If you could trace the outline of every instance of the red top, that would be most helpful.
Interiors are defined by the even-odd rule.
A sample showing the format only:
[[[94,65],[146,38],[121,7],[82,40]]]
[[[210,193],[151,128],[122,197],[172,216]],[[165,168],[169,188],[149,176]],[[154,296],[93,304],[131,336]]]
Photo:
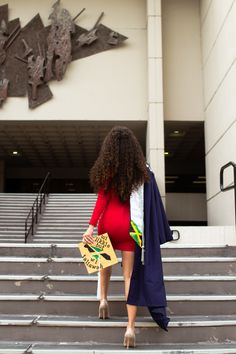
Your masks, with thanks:
[[[104,190],[100,190],[98,194],[97,200],[89,224],[96,226],[98,225],[98,234],[108,233],[111,240],[112,244],[115,249],[126,251],[134,251],[135,247],[135,242],[129,234],[130,222],[130,204],[129,200],[123,203],[122,203],[117,195],[113,192],[109,192],[105,193]]]

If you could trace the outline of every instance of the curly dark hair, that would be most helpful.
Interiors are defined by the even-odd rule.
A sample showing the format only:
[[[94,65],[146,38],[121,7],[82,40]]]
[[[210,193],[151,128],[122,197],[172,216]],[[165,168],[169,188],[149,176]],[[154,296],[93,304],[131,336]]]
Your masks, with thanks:
[[[96,193],[101,188],[103,188],[105,192],[112,190],[118,195],[121,202],[125,202],[130,196],[132,191],[136,190],[140,185],[149,180],[149,177],[145,159],[140,145],[137,139],[131,130],[124,126],[115,126],[107,135],[102,145],[99,155],[90,172],[90,183]]]

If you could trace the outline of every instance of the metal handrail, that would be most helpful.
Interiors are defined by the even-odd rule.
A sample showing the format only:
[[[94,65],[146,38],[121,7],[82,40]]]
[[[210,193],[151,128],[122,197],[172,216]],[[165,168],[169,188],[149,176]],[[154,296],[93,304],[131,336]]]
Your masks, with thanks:
[[[38,223],[39,219],[39,215],[42,214],[42,206],[46,204],[46,198],[48,197],[49,193],[49,182],[50,172],[48,172],[40,188],[36,198],[34,201],[32,206],[25,220],[25,243],[27,243],[27,240],[31,232],[31,236],[33,236],[35,232],[35,225]],[[30,226],[29,224],[29,220],[31,220]]]
[[[224,192],[229,190],[234,189],[234,194],[235,212],[235,226],[236,224],[236,163],[235,163],[231,161],[221,167],[220,172],[220,190]],[[233,167],[234,175],[234,179],[233,184],[230,185],[226,187],[224,187],[224,170],[230,166]]]

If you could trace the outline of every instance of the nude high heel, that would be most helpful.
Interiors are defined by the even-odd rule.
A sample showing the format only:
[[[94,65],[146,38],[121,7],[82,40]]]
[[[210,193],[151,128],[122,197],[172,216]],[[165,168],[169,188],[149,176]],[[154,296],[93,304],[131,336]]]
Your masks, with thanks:
[[[131,347],[135,347],[135,333],[134,329],[130,328],[127,328],[127,329],[124,336],[124,345],[127,349]]]
[[[109,318],[109,314],[108,303],[106,299],[102,299],[100,302],[99,309],[99,318],[105,320],[103,319],[107,319]]]

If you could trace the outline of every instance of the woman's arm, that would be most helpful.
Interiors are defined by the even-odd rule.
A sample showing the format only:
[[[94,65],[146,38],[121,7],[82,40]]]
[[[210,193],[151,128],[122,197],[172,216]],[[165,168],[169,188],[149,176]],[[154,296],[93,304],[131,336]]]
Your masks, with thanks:
[[[89,226],[83,236],[83,242],[88,243],[93,243],[93,235],[94,227],[96,227],[99,219],[104,211],[106,206],[109,199],[109,194],[104,192],[104,191],[102,188],[98,193],[97,201],[96,202],[91,218],[89,222]]]
[[[99,190],[97,199],[91,218],[89,224],[94,226],[95,228],[97,225],[98,221],[100,218],[105,209],[106,206],[109,199],[109,194],[104,192],[104,190],[102,189],[100,190]]]

